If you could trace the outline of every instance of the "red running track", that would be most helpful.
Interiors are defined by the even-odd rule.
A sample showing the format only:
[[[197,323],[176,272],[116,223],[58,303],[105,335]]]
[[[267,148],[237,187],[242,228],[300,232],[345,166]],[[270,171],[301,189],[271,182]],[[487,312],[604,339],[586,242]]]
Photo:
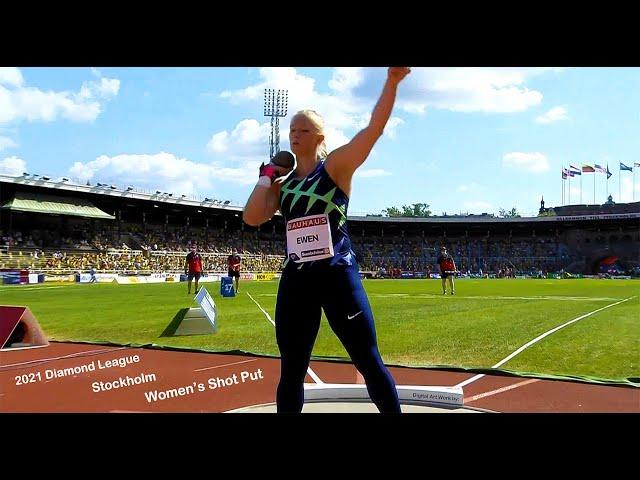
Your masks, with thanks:
[[[279,362],[277,358],[70,343],[53,342],[48,347],[0,351],[0,413],[107,412],[222,412],[249,406],[273,403],[279,376]],[[485,375],[464,387],[464,408],[510,413],[640,413],[640,388],[498,375]],[[475,376],[471,373],[401,367],[389,367],[398,385],[454,386]],[[352,364],[324,361],[311,361],[311,369],[325,383],[363,383]],[[313,379],[307,374],[306,382],[313,383]]]

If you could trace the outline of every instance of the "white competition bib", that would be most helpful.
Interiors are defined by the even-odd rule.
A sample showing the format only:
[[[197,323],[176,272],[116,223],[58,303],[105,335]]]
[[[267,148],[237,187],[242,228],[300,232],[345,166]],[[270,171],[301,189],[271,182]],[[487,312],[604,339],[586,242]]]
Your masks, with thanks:
[[[291,220],[287,222],[287,250],[290,260],[300,263],[333,257],[334,253],[328,214],[321,214],[319,215],[313,215]]]

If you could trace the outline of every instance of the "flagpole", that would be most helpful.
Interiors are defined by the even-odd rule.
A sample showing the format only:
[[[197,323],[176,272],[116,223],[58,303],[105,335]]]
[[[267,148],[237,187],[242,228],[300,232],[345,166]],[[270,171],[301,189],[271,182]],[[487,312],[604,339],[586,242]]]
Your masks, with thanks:
[[[596,173],[598,172],[594,172],[593,175],[594,180],[593,183],[594,187],[593,194],[593,202],[594,206],[596,203],[596,199],[595,201],[596,195]]]
[[[568,178],[568,200],[567,204],[570,205],[571,203],[570,199],[571,199],[570,193],[571,195],[570,184],[571,174],[571,170],[569,167]]]
[[[609,173],[608,162],[607,164],[607,173],[605,174],[606,176],[606,196],[605,203],[608,199],[609,195],[608,185],[609,177]]]
[[[582,204],[582,175],[583,177],[582,173],[584,172],[581,172],[580,177],[580,204]]]
[[[618,203],[622,203],[621,194],[621,171],[619,167],[619,198]]]

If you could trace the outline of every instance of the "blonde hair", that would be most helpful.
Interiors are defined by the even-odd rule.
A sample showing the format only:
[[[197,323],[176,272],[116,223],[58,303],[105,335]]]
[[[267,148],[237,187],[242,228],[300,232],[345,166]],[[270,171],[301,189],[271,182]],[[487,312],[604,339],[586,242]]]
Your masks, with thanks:
[[[303,116],[315,127],[316,133],[324,136],[324,120],[316,111],[307,109],[298,111],[294,116]],[[328,154],[325,140],[323,140],[318,147],[317,158],[325,158]]]

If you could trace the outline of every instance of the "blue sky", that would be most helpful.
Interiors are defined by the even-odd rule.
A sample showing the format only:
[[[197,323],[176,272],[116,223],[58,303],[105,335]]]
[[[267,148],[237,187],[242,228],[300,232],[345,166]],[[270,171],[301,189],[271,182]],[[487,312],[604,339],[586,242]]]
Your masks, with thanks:
[[[289,149],[288,126],[293,112],[307,107],[316,110],[326,119],[329,150],[346,143],[368,120],[387,73],[385,68],[272,68],[268,67],[152,68],[75,67],[71,68],[0,68],[0,174],[38,173],[56,178],[67,176],[79,182],[106,183],[148,191],[161,191],[227,200],[243,206],[256,181],[258,164],[269,159],[269,119],[263,116],[264,88],[289,90],[289,115],[280,121],[281,149]],[[608,163],[612,174],[608,188],[616,201],[630,202],[633,198],[633,177],[635,173],[635,201],[640,200],[640,167],[620,175],[618,165],[640,163],[640,68],[453,68],[416,67],[400,86],[397,101],[385,133],[354,177],[349,214],[377,213],[388,207],[427,202],[434,214],[497,212],[514,207],[524,215],[536,215],[542,194],[548,207],[562,204],[562,166]],[[584,174],[582,203],[593,203],[595,175],[596,203],[605,201],[606,182],[604,174]],[[580,179],[571,180],[571,203],[580,203]]]

